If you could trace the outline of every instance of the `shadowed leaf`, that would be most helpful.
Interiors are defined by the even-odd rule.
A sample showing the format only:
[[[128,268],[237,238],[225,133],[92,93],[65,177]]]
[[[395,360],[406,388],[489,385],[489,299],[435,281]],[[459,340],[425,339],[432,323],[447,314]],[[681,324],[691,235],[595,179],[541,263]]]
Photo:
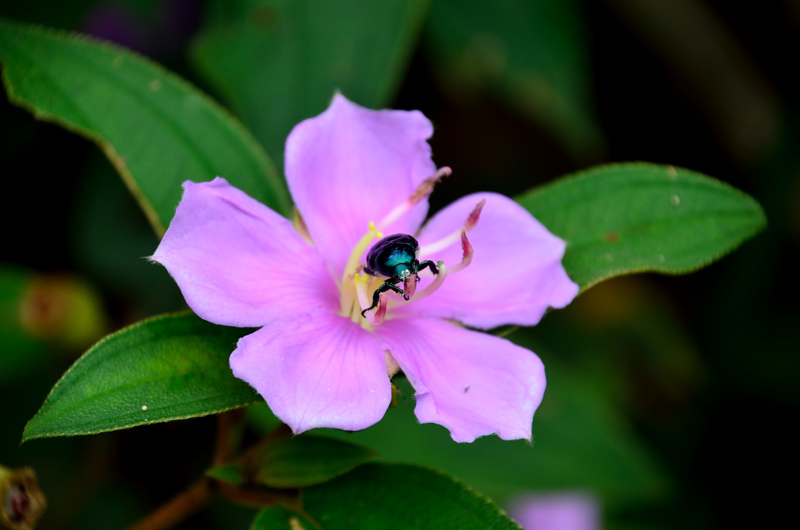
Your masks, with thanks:
[[[156,64],[128,50],[80,35],[0,20],[0,60],[3,66],[3,79],[10,101],[31,111],[36,118],[53,122],[95,142],[108,157],[140,204],[157,232],[162,234],[172,217],[182,194],[181,183],[186,180],[209,181],[218,175],[281,213],[289,212],[289,201],[283,182],[279,180],[269,159],[244,127],[224,109],[187,82]]]

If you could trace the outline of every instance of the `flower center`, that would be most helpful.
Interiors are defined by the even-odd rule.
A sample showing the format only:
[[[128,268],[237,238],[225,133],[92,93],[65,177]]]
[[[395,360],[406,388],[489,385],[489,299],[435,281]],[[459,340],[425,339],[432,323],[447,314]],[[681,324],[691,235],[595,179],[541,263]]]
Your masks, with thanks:
[[[456,243],[460,238],[462,249],[462,261],[449,269],[439,260],[435,267],[429,262],[419,263],[416,255],[407,263],[394,263],[392,272],[369,270],[361,260],[366,251],[376,239],[382,239],[384,235],[377,227],[386,228],[429,195],[438,181],[451,174],[450,168],[444,167],[427,179],[403,202],[387,214],[378,226],[371,221],[365,234],[359,240],[348,258],[340,283],[340,315],[347,317],[369,330],[382,323],[391,307],[421,300],[433,294],[442,284],[447,275],[459,272],[469,265],[472,259],[473,250],[466,236],[478,221],[485,200],[478,203],[460,229],[437,241],[429,244],[420,250],[423,256],[432,255]],[[434,279],[417,294],[416,287],[419,277],[433,275]],[[308,235],[300,217],[296,215],[295,223],[300,233]],[[416,241],[413,237],[402,234],[387,237],[410,238],[416,247]],[[376,274],[386,274],[391,277],[385,278]],[[401,282],[404,288],[396,287]],[[377,306],[373,301],[377,295]]]
[[[389,309],[400,304],[410,303],[425,299],[441,287],[447,275],[461,271],[471,263],[473,250],[466,236],[467,230],[474,226],[483,204],[482,202],[460,230],[429,246],[439,249],[454,243],[460,235],[463,259],[449,270],[443,261],[438,261],[435,267],[428,261],[422,263],[429,270],[418,270],[419,263],[415,255],[411,269],[405,264],[397,265],[402,271],[389,278],[374,275],[374,271],[366,268],[361,259],[369,245],[376,239],[384,237],[382,233],[376,229],[374,222],[370,222],[367,233],[357,243],[349,258],[340,283],[340,313],[370,331],[383,322]],[[433,274],[434,279],[415,296],[416,284],[419,280],[419,275],[427,276]],[[402,282],[403,290],[395,286]]]

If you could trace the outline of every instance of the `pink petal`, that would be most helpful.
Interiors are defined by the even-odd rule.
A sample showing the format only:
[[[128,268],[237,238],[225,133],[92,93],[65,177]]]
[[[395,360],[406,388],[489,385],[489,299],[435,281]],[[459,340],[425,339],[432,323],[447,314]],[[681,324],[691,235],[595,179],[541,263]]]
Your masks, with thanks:
[[[480,219],[468,236],[474,251],[471,264],[462,271],[447,277],[443,285],[436,293],[417,304],[407,304],[397,309],[400,314],[433,317],[459,320],[469,326],[486,329],[506,324],[533,325],[539,322],[547,307],[562,308],[578,294],[578,286],[568,278],[561,263],[566,243],[551,233],[528,212],[514,201],[502,195],[491,193],[478,193],[462,198],[436,214],[423,228],[418,238],[423,251],[425,246],[459,230],[469,214],[482,199],[486,200]],[[462,246],[458,243],[421,259],[441,260],[451,267],[462,260]]]
[[[319,116],[303,121],[294,128],[287,139],[285,158],[286,175],[290,191],[316,245],[327,259],[335,276],[340,277],[348,257],[357,242],[366,233],[370,220],[377,223],[411,194],[427,178],[436,172],[427,140],[432,134],[432,125],[420,111],[371,110],[358,106],[337,93],[328,109]],[[402,217],[384,229],[384,234],[416,232],[427,213],[428,202],[423,200]]]
[[[235,376],[248,382],[264,397],[272,411],[297,434],[313,428],[326,427],[347,430],[358,430],[371,426],[382,418],[391,401],[391,386],[387,375],[383,349],[373,335],[348,319],[325,310],[294,319],[272,322],[260,330],[239,340],[237,348],[230,357],[230,364]]]
[[[444,321],[416,319],[396,319],[386,321],[375,329],[376,336],[384,342],[416,390],[416,415],[421,423],[438,423],[449,429],[453,439],[458,442],[471,442],[477,437],[497,433],[501,439],[531,439],[532,420],[534,412],[542,400],[545,387],[544,366],[535,354],[504,339],[458,327]]]
[[[324,308],[338,308],[338,290],[321,255],[298,235],[289,221],[230,185],[220,177],[211,182],[203,183],[184,182],[185,191],[174,218],[152,259],[164,265],[178,284],[189,306],[202,318],[214,323],[241,327],[260,326],[274,319]]]

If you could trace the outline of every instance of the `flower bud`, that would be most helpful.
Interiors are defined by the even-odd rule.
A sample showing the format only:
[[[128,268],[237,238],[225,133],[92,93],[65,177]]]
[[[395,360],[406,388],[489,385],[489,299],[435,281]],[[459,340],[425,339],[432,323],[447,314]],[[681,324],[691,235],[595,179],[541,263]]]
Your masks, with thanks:
[[[32,276],[20,301],[19,313],[22,328],[32,337],[53,343],[69,350],[83,350],[102,337],[108,325],[99,295],[89,284],[75,277],[43,274]]]
[[[0,519],[5,527],[11,530],[33,530],[46,505],[44,497],[38,487],[35,475],[31,468],[24,468],[16,470],[10,470],[0,465]]]

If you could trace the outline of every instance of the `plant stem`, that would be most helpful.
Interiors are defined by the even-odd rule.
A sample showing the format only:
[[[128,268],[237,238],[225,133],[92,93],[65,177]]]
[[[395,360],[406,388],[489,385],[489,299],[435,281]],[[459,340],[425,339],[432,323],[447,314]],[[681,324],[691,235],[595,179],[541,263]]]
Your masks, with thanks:
[[[174,497],[168,502],[129,529],[130,530],[160,530],[170,528],[183,520],[206,503],[211,497],[213,493],[212,483],[209,478],[203,477],[195,482],[185,490]]]
[[[202,477],[176,496],[129,529],[130,530],[161,530],[170,528],[182,521],[209,501],[214,494],[221,492],[225,497],[238,503],[253,506],[267,506],[282,502],[288,505],[297,504],[297,494],[277,491],[273,492],[252,492],[216,482],[207,477]],[[232,453],[238,449],[244,415],[240,410],[225,412],[219,416],[213,465],[217,466],[233,461],[239,462],[245,469],[254,468],[255,464],[252,460],[256,458],[265,445],[274,441],[291,435],[291,429],[283,423],[269,435],[250,447],[238,457],[233,457]]]
[[[236,409],[219,414],[218,417],[215,451],[212,463],[212,467],[222,465],[228,463],[232,458],[233,454],[239,447],[243,427],[244,413],[243,409]]]

